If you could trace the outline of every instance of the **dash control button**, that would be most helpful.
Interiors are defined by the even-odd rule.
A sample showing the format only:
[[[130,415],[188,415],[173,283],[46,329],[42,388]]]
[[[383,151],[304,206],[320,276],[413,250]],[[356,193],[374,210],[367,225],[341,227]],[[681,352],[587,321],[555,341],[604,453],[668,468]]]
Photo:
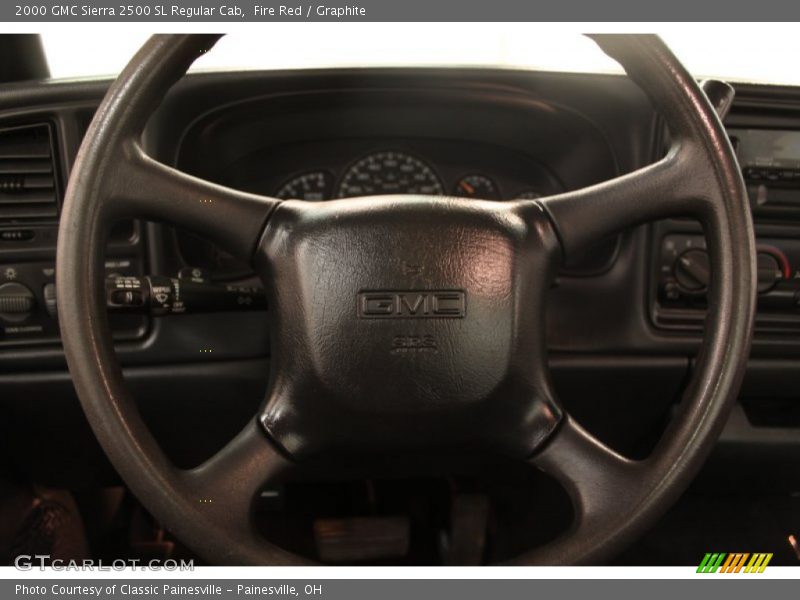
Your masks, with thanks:
[[[16,229],[14,230],[6,230],[0,231],[0,241],[10,241],[8,242],[27,241],[33,239],[34,235],[34,231],[27,229]]]

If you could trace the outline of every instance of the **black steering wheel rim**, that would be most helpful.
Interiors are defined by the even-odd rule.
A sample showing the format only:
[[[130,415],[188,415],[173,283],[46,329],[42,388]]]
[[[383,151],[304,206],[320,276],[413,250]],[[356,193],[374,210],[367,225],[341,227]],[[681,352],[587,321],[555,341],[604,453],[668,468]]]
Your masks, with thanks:
[[[195,58],[212,47],[218,36],[169,35],[152,37],[110,88],[86,135],[68,186],[59,233],[57,264],[60,322],[66,357],[84,412],[110,460],[142,503],[183,541],[210,562],[238,564],[299,564],[307,561],[268,543],[255,533],[247,515],[255,487],[293,466],[283,449],[267,442],[260,424],[254,419],[223,451],[196,469],[183,472],[170,463],[144,424],[126,387],[114,351],[105,310],[103,254],[106,231],[116,218],[132,216],[177,224],[207,237],[237,255],[251,257],[270,240],[274,251],[277,233],[304,210],[294,205],[221,187],[175,171],[144,155],[139,140],[148,118],[171,85],[183,75]],[[755,251],[752,223],[745,188],[725,130],[698,85],[656,35],[602,35],[593,38],[643,88],[669,126],[673,146],[664,159],[634,173],[580,191],[518,204],[509,209],[519,222],[534,223],[542,246],[557,247],[567,255],[614,230],[677,214],[697,217],[704,225],[713,272],[704,342],[679,412],[648,460],[633,462],[610,451],[552,404],[545,436],[536,442],[530,462],[555,476],[570,493],[578,514],[573,528],[561,537],[516,559],[519,564],[596,563],[622,548],[664,512],[691,480],[717,438],[741,382],[752,336],[755,297]],[[433,206],[425,198],[415,200],[419,212]],[[475,204],[476,211],[485,217],[492,209]],[[553,394],[545,380],[545,401]],[[274,440],[281,433],[266,426]],[[267,259],[266,274],[276,265]]]

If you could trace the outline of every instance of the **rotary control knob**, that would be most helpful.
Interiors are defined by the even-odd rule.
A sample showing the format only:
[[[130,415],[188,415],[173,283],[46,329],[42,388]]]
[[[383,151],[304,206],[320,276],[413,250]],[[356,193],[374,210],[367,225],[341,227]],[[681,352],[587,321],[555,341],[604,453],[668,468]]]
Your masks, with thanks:
[[[32,291],[23,284],[16,282],[9,282],[0,285],[0,317],[6,321],[17,322],[25,320],[33,311],[35,304],[35,297]]]
[[[775,255],[769,252],[761,251],[757,253],[757,290],[760,295],[771,290],[783,277],[783,273],[780,261]]]
[[[674,274],[677,282],[682,290],[694,293],[700,293],[706,291],[710,280],[710,269],[708,252],[701,249],[691,249],[684,252],[678,257],[674,266]],[[757,253],[757,290],[760,295],[769,291],[780,281],[783,276],[780,260],[771,252],[761,251]]]
[[[676,281],[681,288],[686,291],[698,293],[706,290],[710,280],[710,269],[708,253],[704,250],[700,249],[689,249],[678,256],[674,266],[674,273]]]

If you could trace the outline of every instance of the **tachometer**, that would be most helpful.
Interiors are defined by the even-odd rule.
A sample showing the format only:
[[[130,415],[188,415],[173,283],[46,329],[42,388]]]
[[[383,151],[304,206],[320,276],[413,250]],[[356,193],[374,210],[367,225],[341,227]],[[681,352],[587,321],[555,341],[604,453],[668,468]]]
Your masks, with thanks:
[[[331,174],[325,171],[312,171],[294,177],[282,185],[275,193],[275,197],[282,199],[300,199],[310,201],[321,201],[329,199],[331,196],[333,185],[333,178]]]
[[[476,174],[466,176],[459,180],[454,189],[454,195],[467,198],[475,198],[493,200],[500,197],[497,187],[493,180],[484,175]]]
[[[340,198],[363,196],[397,194],[410,194],[443,195],[444,191],[441,181],[431,168],[419,159],[405,153],[386,151],[370,155],[353,164],[343,175],[337,194]]]

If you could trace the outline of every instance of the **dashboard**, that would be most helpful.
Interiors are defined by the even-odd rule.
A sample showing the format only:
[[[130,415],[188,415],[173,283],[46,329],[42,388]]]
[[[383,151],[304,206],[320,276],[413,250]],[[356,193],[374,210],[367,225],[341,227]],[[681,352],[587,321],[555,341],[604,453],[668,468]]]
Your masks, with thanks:
[[[454,87],[427,79],[415,81],[418,89],[367,85],[365,89],[352,89],[345,80],[343,89],[300,91],[258,97],[212,109],[188,125],[176,150],[178,165],[185,171],[235,188],[285,199],[298,199],[316,202],[341,198],[398,194],[423,194],[502,201],[551,195],[613,177],[621,169],[604,132],[586,115],[570,107],[524,94],[520,90],[483,83],[479,86],[462,81]],[[184,259],[207,270],[216,279],[233,279],[246,276],[246,268],[190,235],[178,234],[178,244]],[[608,268],[619,246],[616,236],[565,265],[566,272],[591,276]]]
[[[279,148],[254,151],[220,172],[219,180],[232,187],[282,199],[297,199],[315,202],[347,197],[420,194],[503,201],[518,198],[532,198],[557,193],[564,189],[562,182],[545,167],[521,153],[498,145],[472,141],[422,138],[389,138],[379,137],[318,140],[313,142],[289,142]],[[217,280],[238,279],[248,274],[247,268],[224,253],[193,236],[179,233],[178,238],[180,249],[187,261],[207,271]],[[602,267],[609,259],[616,245],[614,239],[602,248],[603,258],[577,265],[587,269]]]
[[[143,140],[149,154],[186,172],[231,187],[277,197],[322,202],[351,196],[419,193],[502,202],[578,189],[640,168],[663,156],[668,134],[646,97],[626,78],[481,69],[388,69],[200,74],[187,77],[173,89],[149,124]],[[691,220],[670,220],[639,227],[609,239],[564,266],[551,293],[546,326],[554,378],[567,407],[583,422],[593,423],[600,438],[625,451],[642,442],[631,433],[656,428],[679,395],[701,341],[705,291],[702,230]],[[12,284],[13,308],[28,311],[0,317],[0,404],[20,426],[4,433],[16,461],[47,472],[54,481],[71,465],[97,463],[95,447],[73,446],[65,421],[90,438],[77,406],[59,344],[53,271],[59,211],[66,181],[83,135],[109,82],[29,84],[0,90],[0,157],[22,135],[36,152],[27,162],[38,170],[24,201],[0,203],[0,285]],[[800,267],[800,177],[796,176],[800,125],[800,90],[737,85],[737,98],[726,125],[738,145],[756,222],[762,282],[757,332],[742,398],[748,417],[728,441],[775,453],[776,464],[800,450],[797,428],[786,419],[797,411],[769,412],[777,401],[796,404],[800,380],[800,310],[785,293]],[[268,313],[229,313],[115,321],[117,352],[166,448],[184,448],[185,432],[164,416],[174,410],[193,419],[183,427],[202,430],[209,445],[238,430],[237,414],[247,415],[261,401],[270,354]],[[108,274],[175,276],[188,268],[205,271],[213,281],[254,282],[250,268],[188,232],[151,222],[121,222],[108,239]],[[95,458],[57,460],[64,447]],[[751,423],[779,423],[779,443],[772,428],[757,428]],[[192,465],[195,449],[175,461]],[[226,416],[207,416],[223,402]],[[42,429],[43,411],[53,422]],[[34,453],[17,451],[32,446],[42,449]]]

